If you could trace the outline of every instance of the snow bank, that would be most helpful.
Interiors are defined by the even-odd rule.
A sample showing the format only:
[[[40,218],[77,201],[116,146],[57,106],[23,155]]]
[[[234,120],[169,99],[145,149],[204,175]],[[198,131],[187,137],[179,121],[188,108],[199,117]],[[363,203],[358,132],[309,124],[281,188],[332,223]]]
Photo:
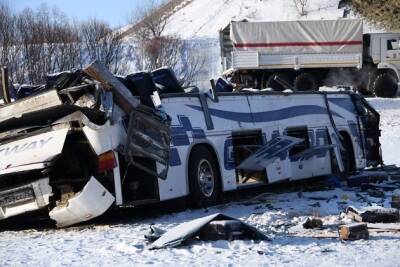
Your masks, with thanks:
[[[322,215],[325,226],[338,224],[338,215],[345,205],[359,206],[364,205],[353,191],[337,190],[318,192],[308,192],[301,197],[296,193],[290,193],[277,195],[271,194],[250,201],[238,202],[211,208],[207,211],[199,210],[182,212],[118,225],[100,226],[83,229],[72,229],[41,231],[32,230],[16,232],[0,232],[0,255],[2,265],[19,265],[50,266],[66,265],[71,266],[94,265],[103,265],[130,266],[134,265],[179,266],[216,266],[235,265],[258,266],[397,266],[400,234],[386,233],[377,234],[373,233],[370,240],[362,240],[344,243],[335,238],[337,232],[322,232],[320,238],[312,238],[315,231],[302,229],[301,224],[308,215]],[[272,242],[234,241],[194,242],[188,246],[174,249],[148,250],[143,236],[148,230],[151,223],[160,228],[169,229],[183,222],[209,215],[215,212],[220,212],[239,218],[261,230],[272,238]],[[328,200],[314,200],[324,197]]]

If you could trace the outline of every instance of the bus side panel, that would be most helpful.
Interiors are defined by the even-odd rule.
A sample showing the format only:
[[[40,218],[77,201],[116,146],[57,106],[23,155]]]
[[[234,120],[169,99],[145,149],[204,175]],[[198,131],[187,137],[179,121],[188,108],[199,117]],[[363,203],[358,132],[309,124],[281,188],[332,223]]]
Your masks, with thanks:
[[[172,117],[171,130],[172,136],[170,158],[170,167],[167,180],[159,180],[159,184],[160,200],[165,200],[185,196],[189,194],[189,189],[187,173],[187,168],[191,149],[194,145],[203,143],[208,144],[214,149],[218,159],[222,182],[222,187],[224,191],[232,190],[236,189],[236,177],[234,167],[230,165],[231,155],[229,148],[230,144],[229,139],[232,132],[253,123],[252,121],[243,123],[238,120],[238,116],[244,116],[251,117],[249,106],[245,98],[239,95],[222,97],[217,104],[207,100],[215,129],[208,130],[205,122],[203,110],[198,97],[180,97],[163,99],[163,105],[166,111]]]
[[[256,94],[252,95],[233,94],[220,96],[218,104],[208,99],[207,101],[214,128],[208,130],[205,122],[203,110],[198,97],[179,97],[163,99],[163,104],[167,112],[172,117],[172,133],[170,169],[166,180],[159,180],[160,200],[164,200],[189,195],[187,168],[191,149],[195,144],[206,143],[213,147],[219,161],[223,191],[233,190],[237,188],[235,165],[233,155],[232,132],[253,129],[261,129],[266,142],[275,136],[282,134],[290,127],[307,126],[310,147],[328,144],[326,129],[332,129],[323,95],[319,94],[267,95]],[[365,160],[362,152],[361,139],[357,125],[357,117],[349,95],[345,94],[329,95],[329,103],[337,129],[349,133],[353,144],[358,169],[365,167]],[[282,162],[289,160],[289,166],[284,166],[290,174],[283,178],[294,180],[329,174],[332,172],[331,167],[330,153],[328,152],[323,155],[314,156],[310,159],[299,162],[290,162],[288,155]],[[267,173],[271,174],[277,166],[267,166]]]
[[[261,127],[266,134],[267,141],[272,139],[275,135],[286,135],[288,130],[292,128],[301,127],[308,130],[305,133],[305,139],[308,139],[309,146],[313,147],[317,145],[316,133],[319,128],[326,130],[329,121],[323,99],[321,95],[317,94],[313,95],[253,95],[249,97],[253,114],[257,121],[256,126]],[[312,157],[310,159],[293,161],[289,157],[288,153],[285,158],[278,159],[267,168],[267,172],[270,182],[278,179],[271,179],[271,175],[274,175],[275,169],[284,168],[289,169],[289,171],[284,171],[279,180],[297,180],[331,173],[330,158],[329,152],[324,154]],[[322,142],[320,145],[326,144]],[[316,159],[319,165],[316,164]]]
[[[363,140],[362,139],[363,137],[360,132],[360,126],[359,124],[356,110],[349,94],[335,94],[328,97],[330,106],[332,111],[340,115],[342,117],[334,116],[335,123],[339,131],[345,131],[350,136],[352,143],[355,157],[356,169],[362,169],[366,167],[366,162],[364,153],[362,147]]]

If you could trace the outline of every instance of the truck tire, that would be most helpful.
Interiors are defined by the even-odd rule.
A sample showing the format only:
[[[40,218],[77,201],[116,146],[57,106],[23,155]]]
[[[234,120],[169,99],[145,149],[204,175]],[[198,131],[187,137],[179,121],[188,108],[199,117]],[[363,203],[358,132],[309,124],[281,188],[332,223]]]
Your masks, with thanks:
[[[192,203],[192,206],[196,208],[209,207],[207,206],[215,205],[218,201],[221,190],[220,175],[217,161],[214,156],[207,147],[203,146],[195,147],[191,154],[191,157],[189,161],[189,171],[188,169],[190,191]]]
[[[395,97],[398,89],[396,77],[389,73],[382,73],[377,75],[373,83],[372,90],[373,90],[373,94],[378,97],[383,97],[390,98]]]
[[[297,91],[317,91],[318,89],[318,82],[314,75],[305,72],[298,75],[297,75],[294,81],[294,89]]]
[[[280,92],[286,89],[288,89],[277,81],[275,80],[275,76],[278,76],[279,78],[284,80],[290,83],[288,78],[287,75],[280,73],[273,73],[273,74],[269,76],[265,84],[266,88],[270,88],[274,90],[272,91],[278,91]]]

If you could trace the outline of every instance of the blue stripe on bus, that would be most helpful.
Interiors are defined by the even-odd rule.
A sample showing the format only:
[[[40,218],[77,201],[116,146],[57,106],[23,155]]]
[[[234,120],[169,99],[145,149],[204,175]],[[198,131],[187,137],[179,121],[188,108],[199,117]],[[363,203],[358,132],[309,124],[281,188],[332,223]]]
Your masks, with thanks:
[[[213,116],[229,120],[243,122],[251,123],[268,122],[281,120],[307,115],[322,115],[327,114],[327,109],[319,106],[313,105],[304,105],[302,106],[290,107],[277,110],[262,112],[246,113],[240,112],[226,111],[217,109],[209,108],[209,113]],[[202,108],[199,106],[189,105],[185,105],[191,108],[198,111],[202,111]],[[335,112],[332,112],[333,115],[338,117],[343,118],[341,115]]]
[[[354,105],[351,99],[347,98],[329,98],[328,101],[350,112],[354,114],[355,113],[356,113]]]
[[[202,139],[206,138],[205,132],[202,128],[198,127],[193,127],[191,122],[189,118],[183,115],[178,115],[177,117],[180,124],[171,126],[171,142],[174,147],[170,149],[170,163],[169,161],[170,166],[178,166],[182,164],[178,151],[176,147],[186,146],[190,145],[191,141],[190,140],[190,135],[194,139]]]

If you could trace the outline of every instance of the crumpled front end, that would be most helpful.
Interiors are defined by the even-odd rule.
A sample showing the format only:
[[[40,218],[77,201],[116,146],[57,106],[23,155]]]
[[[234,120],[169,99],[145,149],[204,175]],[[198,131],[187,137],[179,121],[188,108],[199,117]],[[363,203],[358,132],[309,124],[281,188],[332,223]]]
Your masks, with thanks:
[[[71,128],[68,124],[58,125],[61,129],[51,128],[46,132],[4,144],[0,148],[0,220],[27,213],[47,209],[51,218],[55,221],[58,227],[63,227],[86,221],[101,215],[111,207],[115,199],[112,193],[113,175],[112,169],[118,166],[111,165],[99,171],[98,156],[93,152],[89,141],[85,136],[82,130]]]
[[[43,91],[35,92],[30,96],[24,93],[24,98],[0,107],[0,220],[33,211],[47,209],[50,217],[55,221],[58,227],[68,226],[89,220],[103,214],[114,204],[122,205],[121,190],[121,180],[118,159],[122,159],[127,162],[158,178],[165,179],[168,170],[170,135],[169,130],[170,118],[153,104],[141,104],[143,96],[133,95],[137,90],[128,86],[121,77],[116,77],[100,64],[95,62],[83,70],[55,74],[48,77],[48,83],[42,87]],[[142,161],[151,161],[164,167],[150,170]]]

